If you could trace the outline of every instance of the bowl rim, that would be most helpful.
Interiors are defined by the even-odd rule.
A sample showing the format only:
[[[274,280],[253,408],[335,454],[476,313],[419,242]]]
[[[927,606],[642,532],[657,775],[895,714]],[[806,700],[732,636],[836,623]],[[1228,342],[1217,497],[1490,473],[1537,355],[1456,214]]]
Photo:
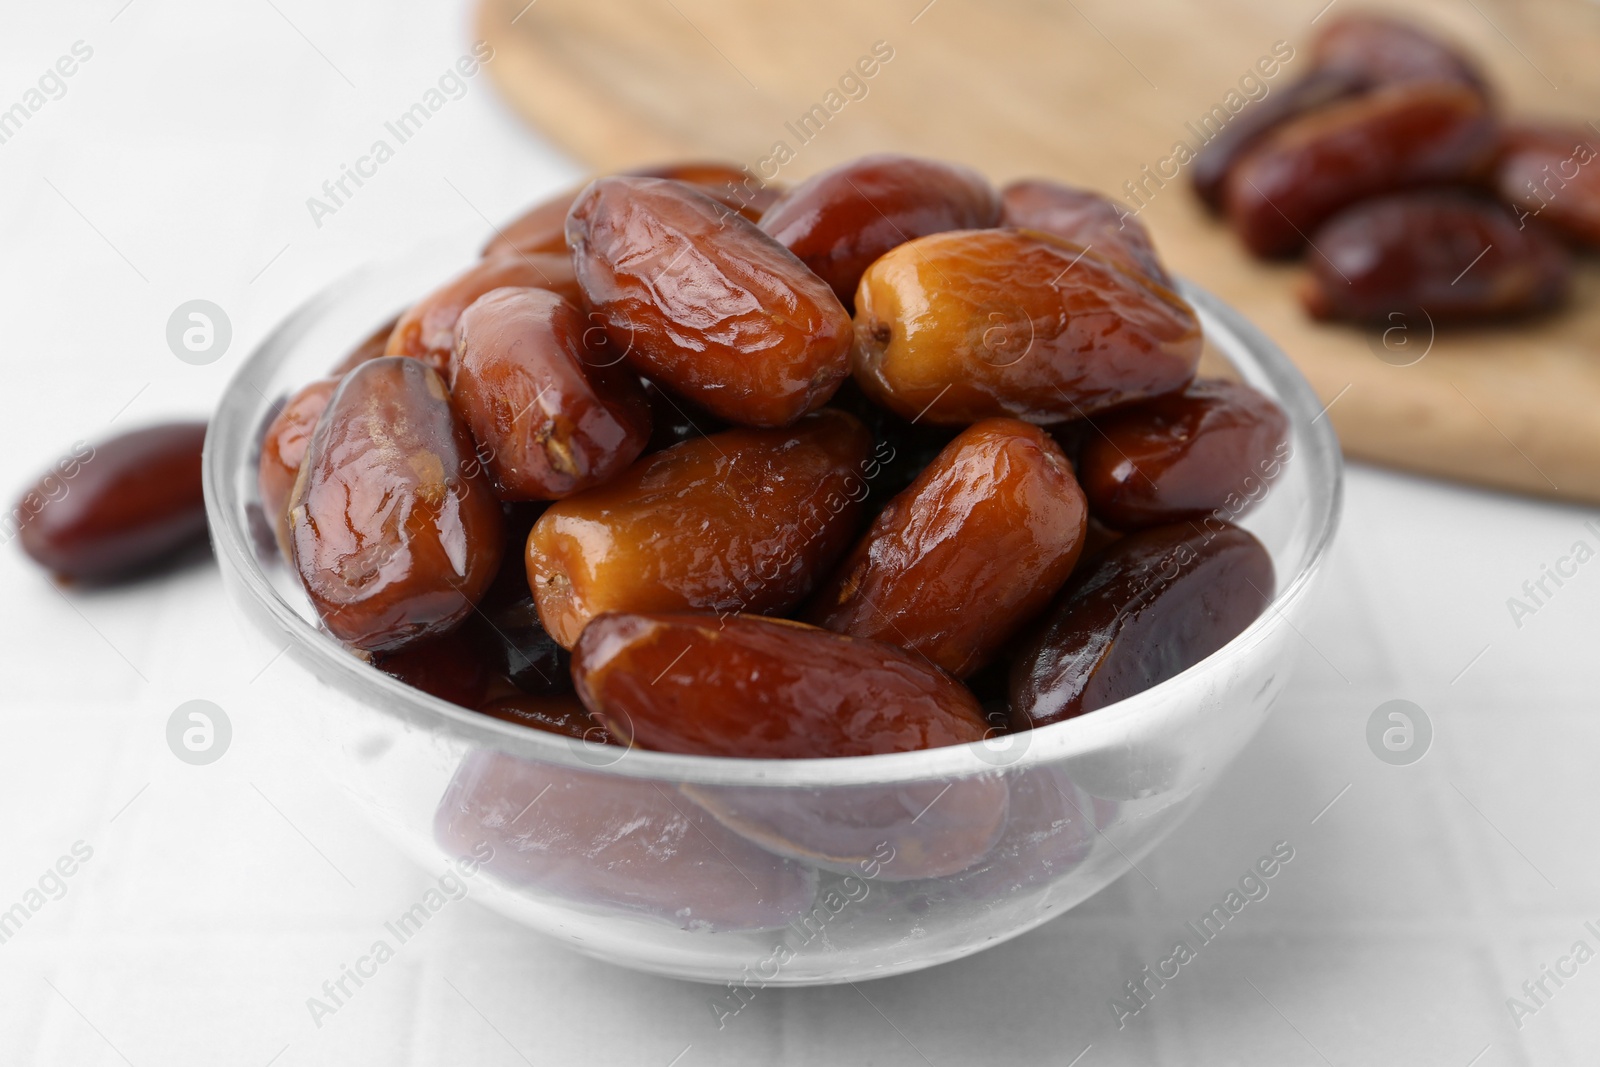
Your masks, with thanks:
[[[1296,449],[1293,462],[1310,464],[1312,530],[1300,569],[1281,586],[1262,614],[1228,644],[1183,672],[1133,696],[1083,715],[1029,731],[964,744],[890,754],[781,760],[690,755],[593,744],[499,720],[410,687],[350,654],[337,640],[308,621],[276,591],[255,553],[237,463],[248,461],[252,484],[262,424],[258,381],[266,381],[316,319],[385,266],[370,264],[350,272],[304,301],[263,338],[230,378],[210,423],[203,452],[202,479],[211,538],[220,565],[233,573],[257,627],[267,621],[317,676],[386,715],[512,756],[604,774],[707,785],[816,788],[956,778],[1020,770],[1127,743],[1147,711],[1164,705],[1171,692],[1248,655],[1273,630],[1287,624],[1285,610],[1305,597],[1326,556],[1338,526],[1343,499],[1343,464],[1339,442],[1311,385],[1281,349],[1238,311],[1188,279],[1175,278],[1176,288],[1194,307],[1210,343],[1238,363],[1219,334],[1230,336],[1270,386],[1288,415]]]

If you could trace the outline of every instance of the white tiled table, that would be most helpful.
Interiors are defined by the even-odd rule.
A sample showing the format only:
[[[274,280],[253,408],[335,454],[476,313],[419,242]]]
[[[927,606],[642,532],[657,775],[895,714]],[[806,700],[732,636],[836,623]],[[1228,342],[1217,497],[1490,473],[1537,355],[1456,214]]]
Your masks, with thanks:
[[[151,587],[63,598],[10,548],[0,552],[0,910],[19,900],[78,841],[93,854],[0,950],[0,1064],[430,1064],[1041,1063],[1364,1064],[1592,1063],[1600,1038],[1600,961],[1586,964],[1517,1030],[1506,999],[1600,925],[1599,562],[1588,565],[1518,629],[1505,602],[1580,537],[1593,512],[1462,490],[1359,468],[1294,681],[1269,724],[1198,814],[1132,873],[1063,919],[987,953],[930,972],[853,987],[767,992],[719,1032],[705,988],[632,974],[569,954],[468,901],[449,907],[320,1029],[305,1002],[422,891],[425,880],[328,785],[313,778],[249,682],[266,665],[242,651],[215,572],[203,566]],[[314,226],[304,203],[468,47],[465,12],[419,4],[205,3],[107,0],[7,12],[0,107],[81,39],[94,54],[0,152],[0,293],[5,293],[0,490],[8,500],[68,443],[177,412],[205,412],[244,352],[294,304],[353,265],[411,245],[422,230],[461,230],[563,184],[577,170],[526,135],[478,77],[335,215]],[[1278,840],[1296,851],[1271,888],[1119,1031],[1108,1002]],[[1368,752],[1364,724],[1377,704],[1399,696],[1424,706],[1437,729],[1432,751],[1413,767],[1389,767]],[[198,296],[223,305],[236,331],[230,354],[207,368],[177,362],[162,339],[171,308]],[[163,741],[170,711],[196,696],[222,704],[236,728],[229,754],[208,768],[180,764]]]

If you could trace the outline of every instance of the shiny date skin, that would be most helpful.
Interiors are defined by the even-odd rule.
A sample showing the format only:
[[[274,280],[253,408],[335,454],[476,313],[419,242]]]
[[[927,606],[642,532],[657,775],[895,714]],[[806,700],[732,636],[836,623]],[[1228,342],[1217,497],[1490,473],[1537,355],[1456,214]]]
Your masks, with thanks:
[[[987,663],[1031,617],[1044,608],[1071,573],[1081,550],[1087,514],[1084,496],[1064,455],[1042,429],[1010,418],[981,421],[957,436],[901,495],[892,500],[813,602],[806,620],[836,632],[892,643],[918,653],[960,679]]]
[[[574,649],[573,674],[577,692],[594,717],[613,737],[648,749],[697,755],[781,759],[866,755],[909,751],[982,740],[987,726],[975,698],[955,680],[917,656],[885,643],[840,635],[792,621],[745,615],[611,613],[597,617],[587,626]]]
[[[1082,417],[1109,407],[1182,388],[1192,378],[1201,352],[1201,330],[1193,309],[1178,296],[1141,273],[1131,273],[1081,246],[1038,232],[980,230],[936,234],[900,246],[871,265],[858,289],[853,374],[868,397],[911,421],[963,426],[987,417],[1009,416],[1042,425]]]
[[[704,932],[777,929],[810,911],[818,880],[814,872],[755,846],[720,825],[668,783],[542,764],[483,749],[468,754],[447,788],[435,816],[435,839],[448,855],[483,857],[483,869],[499,880],[536,894],[547,894],[591,908],[645,917]]]
[[[1314,70],[1303,78],[1277,89],[1236,116],[1199,150],[1190,167],[1191,182],[1196,193],[1211,210],[1219,213],[1224,211],[1226,180],[1233,167],[1271,132],[1291,121],[1334,102],[1350,98],[1370,87],[1368,78],[1359,73],[1338,69]]]
[[[817,174],[791,189],[762,216],[759,225],[827,282],[843,305],[851,309],[860,278],[870,264],[892,248],[915,238],[944,231],[989,228],[1000,223],[1000,200],[986,178],[976,170],[961,165],[892,154],[866,156]]]
[[[1414,187],[1467,180],[1483,167],[1494,147],[1493,119],[1484,97],[1463,85],[1445,82],[1400,83],[1330,105],[1278,127],[1232,168],[1225,183],[1226,214],[1245,247],[1258,256],[1285,256],[1299,251],[1310,233],[1337,211],[1361,199]]]
[[[851,333],[849,316],[831,290],[794,255],[754,225],[693,188],[664,179],[606,177],[591,184],[573,205],[566,228],[575,271],[593,313],[625,360],[637,370],[728,421],[749,426],[782,426],[825,403],[847,374]]]
[[[16,534],[28,557],[60,578],[95,583],[126,579],[184,549],[204,543],[207,528],[201,482],[201,453],[206,431],[205,422],[183,422],[157,425],[123,434],[95,445],[79,442],[27,490],[6,518],[5,529]]]
[[[578,305],[583,300],[567,255],[509,254],[485,258],[416,303],[401,316],[386,343],[384,355],[419,358],[442,375],[447,375],[455,342],[455,328],[462,313],[479,298],[496,289],[507,287],[529,287],[549,290]]]
[[[1094,250],[1122,267],[1143,273],[1170,290],[1173,281],[1159,260],[1148,230],[1134,215],[1099,193],[1040,179],[1014,181],[1001,191],[1002,209],[1000,226],[1042,231]]]
[[[1315,233],[1314,240],[1321,254],[1309,260],[1310,273],[1301,294],[1312,316],[1390,326],[1397,315],[1414,324],[1426,320],[1439,324],[1529,315],[1558,306],[1569,291],[1573,266],[1567,251],[1538,225],[1522,225],[1506,208],[1486,199],[1459,192],[1424,191],[1366,200],[1339,213]]]
[[[1093,515],[1115,529],[1126,530],[1172,523],[1226,510],[1230,518],[1238,518],[1264,496],[1266,486],[1278,475],[1288,454],[1288,418],[1269,397],[1241,383],[1219,379],[1196,380],[1186,390],[1093,418],[1094,432],[1085,435],[1077,473]]]
[[[1271,557],[1255,538],[1243,529],[1212,518],[1200,523],[1183,523],[1146,529],[1120,539],[1074,574],[1045,625],[1023,646],[1013,664],[1011,679],[1011,719],[1014,730],[1042,726],[1102,708],[1165,681],[1218,650],[1260,616],[1275,590]]]
[[[695,609],[719,612],[783,613],[801,603],[847,548],[860,512],[860,468],[869,461],[871,439],[857,420],[842,412],[825,409],[784,430],[737,429],[687,442],[648,456],[607,484],[555,503],[538,519],[527,541],[527,576],[546,629],[564,647],[571,648],[589,619],[606,611],[665,611]]]
[[[336,638],[370,651],[386,651],[447,631],[466,617],[494,579],[501,558],[504,520],[488,480],[476,458],[474,441],[452,407],[442,378],[423,362],[406,358],[381,358],[364,364],[344,378],[314,430],[288,507],[293,562],[323,623]]]
[[[613,743],[606,731],[597,725],[574,694],[561,694],[504,696],[483,704],[477,708],[479,712],[496,719],[598,745]]]
[[[1573,243],[1591,248],[1600,247],[1600,136],[1586,127],[1567,128],[1547,126],[1515,125],[1503,131],[1493,178],[1495,191],[1512,209],[1522,226],[1546,225]]]
[[[1313,69],[1355,76],[1373,87],[1399,83],[1430,81],[1457,82],[1487,97],[1488,83],[1471,58],[1448,42],[1413,23],[1370,12],[1359,12],[1328,21],[1318,34],[1311,47]]]
[[[311,382],[288,399],[270,424],[262,439],[258,464],[258,487],[263,512],[271,522],[280,550],[286,560],[290,557],[288,518],[288,500],[305,454],[310,437],[339,382],[338,378],[330,377]]]
[[[470,304],[457,321],[449,381],[453,401],[475,437],[498,495],[505,500],[558,499],[607,481],[640,456],[650,435],[650,409],[639,379],[605,343],[590,344],[590,325],[577,307],[548,289],[510,288],[491,291]]]
[[[677,180],[694,186],[755,223],[781,193],[777,187],[761,183],[743,169],[730,164],[710,162],[688,162],[621,172],[626,175]],[[567,213],[585,187],[586,183],[562,192],[534,206],[498,231],[482,252],[485,257],[511,251],[526,253],[563,253],[567,251],[565,229]]]

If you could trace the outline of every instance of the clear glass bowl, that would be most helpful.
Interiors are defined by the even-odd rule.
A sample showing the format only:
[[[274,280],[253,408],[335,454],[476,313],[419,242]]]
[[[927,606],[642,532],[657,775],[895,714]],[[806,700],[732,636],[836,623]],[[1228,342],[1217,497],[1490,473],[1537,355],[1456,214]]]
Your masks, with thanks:
[[[1341,495],[1340,449],[1314,394],[1282,352],[1235,312],[1193,284],[1181,286],[1200,314],[1212,355],[1228,360],[1244,380],[1276,398],[1292,418],[1293,458],[1244,524],[1270,549],[1280,588],[1268,610],[1232,643],[1179,676],[1115,705],[1043,729],[965,746],[872,757],[779,761],[716,759],[596,746],[494,720],[412,689],[363,663],[321,630],[261,517],[255,478],[258,441],[277,401],[333,366],[361,337],[467,260],[468,243],[419,252],[347,278],[293,314],[247,359],[222,398],[205,444],[204,482],[212,534],[229,594],[266,655],[283,654],[254,688],[269,690],[275,715],[300,724],[308,753],[407,851],[434,874],[449,860],[475,895],[502,914],[593,956],[663,975],[734,984],[827,984],[902,973],[965,956],[1042,924],[1121,877],[1191,811],[1260,726],[1286,680],[1312,580],[1334,533]]]

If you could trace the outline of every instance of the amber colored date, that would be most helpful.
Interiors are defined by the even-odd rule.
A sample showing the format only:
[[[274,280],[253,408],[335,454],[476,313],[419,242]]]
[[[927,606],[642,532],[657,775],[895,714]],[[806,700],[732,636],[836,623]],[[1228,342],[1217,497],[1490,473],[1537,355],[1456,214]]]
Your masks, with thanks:
[[[1438,81],[1462,84],[1486,96],[1488,84],[1474,62],[1452,44],[1411,22],[1370,12],[1357,12],[1328,21],[1312,43],[1311,60],[1315,70],[1354,75],[1372,86],[1409,82]]]
[[[1018,629],[1047,604],[1070,574],[1081,550],[1087,512],[1083,495],[1060,448],[1039,428],[1013,419],[990,419],[975,424],[952,441],[902,494],[890,503],[812,603],[807,620],[840,633],[892,643],[918,653],[958,678],[967,676],[990,660]]]
[[[293,560],[308,594],[328,630],[340,639],[370,651],[389,650],[448,630],[468,615],[493,580],[501,557],[504,519],[476,457],[471,435],[452,409],[443,379],[424,362],[404,358],[381,358],[361,365],[343,380],[316,426],[288,506]]]
[[[482,296],[462,313],[455,329],[455,350],[449,367],[452,398],[477,441],[498,494],[505,500],[557,499],[604,482],[628,466],[642,452],[651,432],[649,407],[640,380],[605,343],[591,344],[583,312],[548,289],[506,288]]]
[[[60,578],[102,583],[129,576],[189,546],[203,543],[207,528],[201,482],[201,454],[207,428],[203,421],[156,425],[127,433],[92,446],[80,441],[25,492],[2,524],[7,534],[17,534],[25,554]]]
[[[316,424],[338,384],[339,379],[331,377],[312,382],[288,399],[270,424],[261,442],[258,469],[258,486],[263,513],[271,522],[280,550],[287,560],[290,555],[288,520],[288,500]]]
[[[986,724],[975,699],[962,685],[921,658],[885,643],[840,635],[792,621],[741,615],[612,613],[593,619],[574,648],[573,675],[579,696],[594,717],[615,738],[649,749],[699,755],[778,759],[883,754],[972,742],[985,737]]]
[[[1077,473],[1093,515],[1110,526],[1122,530],[1167,524],[1222,511],[1236,519],[1260,501],[1288,455],[1288,421],[1281,408],[1268,397],[1242,383],[1212,379],[1195,381],[1186,390],[1093,418],[1094,432],[1085,435]]]
[[[1574,243],[1591,247],[1600,246],[1600,135],[1587,128],[1566,128],[1519,125],[1503,131],[1494,177],[1495,192],[1513,209],[1522,225],[1536,219]]]
[[[607,484],[555,503],[538,519],[527,542],[527,575],[547,631],[568,649],[591,618],[605,611],[665,611],[695,609],[722,612],[782,613],[802,602],[847,547],[859,514],[861,469],[872,445],[860,423],[845,413],[826,409],[785,430],[738,429],[690,441],[645,457]]]
[[[1131,213],[1099,193],[1040,179],[1013,181],[1000,192],[1003,208],[999,225],[1045,232],[1091,249],[1124,268],[1142,273],[1170,289],[1173,281],[1161,263],[1146,227]]]
[[[668,783],[551,766],[479,749],[459,766],[435,814],[435,838],[448,854],[481,856],[483,869],[502,881],[578,903],[584,908],[646,915],[692,931],[755,930],[781,927],[809,911],[816,888],[815,872],[771,854],[727,830]]]
[[[1043,424],[1081,417],[1112,406],[1182,388],[1194,374],[1201,350],[1200,324],[1183,299],[1141,273],[1130,273],[1078,245],[1038,232],[983,230],[935,234],[898,247],[869,267],[858,292],[853,373],[866,395],[908,420],[962,426],[986,417],[1008,416]]]
[[[1261,257],[1296,253],[1317,226],[1342,208],[1364,198],[1417,186],[1466,180],[1483,166],[1494,146],[1493,118],[1482,95],[1460,84],[1444,82],[1401,83],[1322,108],[1283,125],[1261,141],[1228,175],[1225,194],[1227,218],[1247,248]]]
[[[423,298],[400,317],[386,344],[384,355],[420,358],[441,374],[447,374],[455,340],[454,330],[462,313],[481,296],[501,287],[527,287],[547,289],[581,306],[582,294],[576,282],[569,258],[563,254],[509,254],[486,258]]]
[[[848,372],[850,317],[828,286],[786,249],[741,216],[729,214],[717,201],[681,183],[649,178],[603,178],[591,184],[572,207],[567,232],[575,270],[590,307],[623,357],[637,370],[729,421],[752,426],[781,426],[824,404]]]
[[[759,220],[762,214],[780,195],[780,189],[759,182],[744,169],[729,164],[710,162],[689,162],[625,171],[626,175],[670,179],[693,185],[753,222]],[[482,251],[485,257],[511,251],[526,253],[565,253],[567,249],[565,232],[566,218],[571,206],[585,187],[586,183],[543,200],[498,231]]]
[[[1384,325],[1417,325],[1425,320],[1437,324],[1526,315],[1556,307],[1569,291],[1572,269],[1570,257],[1560,244],[1536,225],[1524,226],[1500,204],[1464,193],[1425,191],[1366,200],[1342,211],[1317,231],[1314,240],[1321,255],[1309,259],[1310,274],[1301,296],[1310,314],[1321,319],[1342,319]]]
[[[1368,79],[1361,74],[1334,69],[1313,71],[1297,81],[1271,91],[1268,96],[1252,103],[1246,110],[1232,117],[1226,125],[1201,147],[1190,167],[1192,186],[1203,202],[1215,212],[1224,210],[1226,180],[1233,167],[1271,132],[1292,120],[1337,101],[1349,98],[1369,87]]]
[[[504,721],[598,745],[613,743],[604,729],[597,725],[574,694],[562,694],[505,696],[483,704],[476,709],[483,714]]]
[[[1045,725],[1113,704],[1179,674],[1239,635],[1265,608],[1273,595],[1274,579],[1270,555],[1249,532],[1214,518],[1200,523],[1183,523],[1142,530],[1120,539],[1074,574],[1048,621],[1020,651],[1011,674],[1011,719],[1016,730]]]
[[[892,248],[915,238],[944,231],[989,228],[1000,223],[1000,201],[985,176],[967,166],[900,155],[880,154],[866,156],[819,173],[791,189],[762,216],[759,227],[789,249],[826,282],[846,307],[851,308],[860,278],[870,264]]]

